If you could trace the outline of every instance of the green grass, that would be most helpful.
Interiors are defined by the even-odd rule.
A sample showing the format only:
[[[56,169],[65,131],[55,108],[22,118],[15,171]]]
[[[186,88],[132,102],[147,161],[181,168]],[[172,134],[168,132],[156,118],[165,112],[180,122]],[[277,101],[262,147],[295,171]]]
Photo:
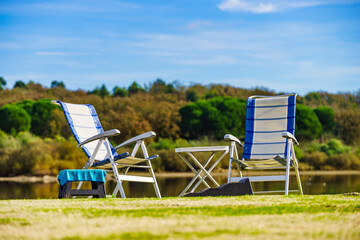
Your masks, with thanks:
[[[0,200],[0,239],[156,239],[290,239],[360,239],[360,197],[339,195],[301,196],[297,195],[285,196],[275,196],[253,196],[198,198],[171,198],[155,199],[151,198],[121,199],[112,198],[104,199],[20,200]]]

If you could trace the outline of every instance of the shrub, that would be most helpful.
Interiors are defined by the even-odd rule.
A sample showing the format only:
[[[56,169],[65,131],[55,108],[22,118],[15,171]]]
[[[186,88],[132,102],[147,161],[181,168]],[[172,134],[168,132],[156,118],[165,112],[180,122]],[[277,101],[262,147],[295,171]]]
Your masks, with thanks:
[[[129,93],[125,88],[121,88],[116,86],[113,89],[113,96],[126,97],[130,94]]]
[[[334,154],[349,153],[351,149],[349,146],[347,146],[343,145],[340,140],[335,139],[331,139],[327,144],[322,144],[320,147],[320,151],[321,151],[325,153],[329,156],[336,155]]]
[[[199,100],[199,97],[196,91],[194,90],[187,90],[186,93],[186,100],[188,101],[195,102]]]
[[[301,104],[298,104],[296,108],[296,129],[295,133],[297,138],[301,141],[302,140],[308,140],[310,141],[317,138],[321,135],[322,131],[322,126],[319,120],[314,112],[311,108]]]
[[[0,77],[0,91],[3,90],[3,86],[7,85],[6,84],[6,82],[4,78],[2,77]]]
[[[330,156],[326,161],[326,164],[332,166],[334,169],[339,170],[356,169],[360,169],[360,161],[358,157],[356,155],[347,153],[341,153],[343,154],[338,154]]]
[[[15,103],[15,105],[22,108],[31,116],[32,114],[32,110],[33,104],[36,102],[32,100],[25,100]]]
[[[106,84],[101,84],[103,85],[99,88],[100,87],[96,87],[93,91],[89,92],[89,94],[94,94],[99,96],[103,98],[106,96],[109,96],[110,94],[105,85]]]
[[[15,135],[19,132],[24,131],[28,131],[30,128],[31,118],[29,114],[23,109],[20,107],[13,105],[6,105],[1,108],[0,109],[0,128],[5,132],[10,134]]]
[[[351,109],[343,110],[336,114],[335,120],[336,122],[336,127],[339,134],[342,140],[347,144],[351,145],[356,143],[360,141],[360,109],[356,108],[358,109]]]
[[[299,162],[300,161],[303,159],[304,155],[303,151],[296,145],[294,143],[294,147],[295,155]]]
[[[158,154],[160,159],[161,159],[161,164],[157,165],[156,168],[157,171],[162,170],[173,172],[177,172],[175,171],[181,172],[188,171],[188,168],[183,160],[181,160],[179,156],[172,150],[158,150],[157,153]]]
[[[314,152],[312,153],[306,153],[303,158],[302,161],[307,164],[314,167],[314,169],[319,170],[324,168],[325,166],[327,157],[325,153],[321,152]]]
[[[246,104],[244,100],[240,99],[225,97],[216,97],[206,101],[199,101],[183,106],[179,111],[182,118],[180,125],[183,135],[192,139],[206,136],[213,137],[217,139],[222,139],[225,134],[230,133],[238,136],[244,134],[246,113],[245,114]]]
[[[332,108],[323,106],[321,106],[316,108],[315,107],[314,111],[319,120],[322,125],[323,131],[326,132],[330,132],[333,130],[334,126],[334,112]]]
[[[39,136],[44,137],[52,137],[60,133],[61,129],[61,122],[63,122],[63,119],[54,117],[57,116],[53,114],[56,109],[59,111],[59,106],[52,104],[49,99],[43,99],[36,102],[32,105],[32,113],[31,132]]]
[[[22,81],[20,80],[18,81],[16,81],[13,87],[13,88],[17,88],[28,89],[27,85]]]

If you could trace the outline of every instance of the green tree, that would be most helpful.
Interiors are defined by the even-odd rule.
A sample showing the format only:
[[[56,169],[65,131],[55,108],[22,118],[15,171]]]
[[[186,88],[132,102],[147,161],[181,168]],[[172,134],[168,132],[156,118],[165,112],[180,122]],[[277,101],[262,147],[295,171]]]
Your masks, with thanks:
[[[6,84],[6,82],[4,78],[2,77],[0,77],[0,90],[3,90],[3,86],[7,85]]]
[[[324,106],[320,106],[320,107],[315,108],[314,111],[323,127],[323,132],[329,132],[333,131],[334,125],[334,112],[332,108]]]
[[[65,88],[65,83],[64,85],[63,81],[59,81],[55,80],[51,82],[51,88],[59,87],[64,88]]]
[[[113,89],[113,96],[126,97],[130,94],[129,93],[125,88],[121,88],[117,86],[116,85]]]
[[[326,144],[322,144],[320,147],[320,151],[325,153],[329,156],[336,155],[334,154],[350,153],[351,148],[348,146],[342,144],[340,140],[336,139],[332,139]]]
[[[27,85],[26,85],[23,81],[19,80],[17,81],[16,81],[13,87],[14,88],[19,88],[28,89]]]
[[[20,107],[24,109],[31,117],[32,114],[32,110],[33,104],[36,102],[32,100],[24,100],[16,103],[15,104],[15,105]]]
[[[51,100],[47,99],[43,99],[34,103],[32,107],[32,111],[31,132],[39,136],[44,137],[53,137],[59,133],[61,129],[60,124],[61,126],[61,119],[56,118],[54,114],[55,109],[57,109],[60,107],[56,105],[51,103]]]
[[[135,81],[129,86],[128,91],[130,94],[134,94],[140,92],[145,92],[145,90]]]
[[[205,94],[205,99],[210,99],[216,97],[220,96],[219,95],[218,91],[216,91],[218,90],[214,88],[210,90]]]
[[[0,109],[0,128],[5,132],[9,134],[15,135],[19,132],[23,131],[27,131],[30,129],[31,119],[30,115],[22,108],[18,106],[9,104],[4,106]]]
[[[188,101],[195,102],[199,100],[199,97],[196,91],[194,90],[187,90],[186,93],[186,100]]]
[[[153,82],[150,88],[150,92],[153,93],[171,93],[175,92],[175,88],[174,88],[173,84],[167,84],[161,79],[159,78]]]
[[[101,84],[103,85],[99,88],[100,87],[96,87],[93,91],[89,92],[89,94],[94,94],[102,97],[103,99],[105,96],[109,96],[110,94],[105,85],[106,84]]]
[[[314,101],[319,101],[321,98],[319,94],[320,93],[315,92],[312,92],[308,93],[305,97],[305,99],[308,101],[316,100]]]
[[[244,100],[226,97],[217,97],[207,101],[199,101],[187,105],[180,108],[179,112],[181,116],[181,122],[180,126],[183,133],[184,133],[190,138],[197,138],[205,136],[214,137],[220,140],[227,132],[238,136],[244,133],[246,113],[245,115],[246,104]]]
[[[209,100],[210,104],[216,108],[220,112],[221,116],[221,120],[224,124],[224,128],[223,131],[237,136],[244,135],[245,133],[246,109],[246,104],[245,100],[236,98],[224,97],[215,97]],[[218,132],[218,138],[223,139],[224,132]]]
[[[296,128],[295,133],[298,140],[310,140],[310,141],[319,137],[322,133],[322,126],[314,111],[311,108],[301,104],[298,104],[296,108]]]
[[[207,101],[198,101],[198,102],[187,105],[181,108],[179,112],[182,118],[181,123],[181,128],[183,133],[187,133],[189,138],[197,138],[202,137],[206,135],[209,136],[213,136],[217,129],[224,129],[221,119],[219,111],[214,107]]]

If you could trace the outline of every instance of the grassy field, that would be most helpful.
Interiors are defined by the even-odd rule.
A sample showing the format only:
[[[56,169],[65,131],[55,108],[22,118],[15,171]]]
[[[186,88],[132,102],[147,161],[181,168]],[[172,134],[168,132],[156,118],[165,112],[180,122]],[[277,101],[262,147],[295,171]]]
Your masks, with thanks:
[[[249,196],[205,198],[177,198],[151,199],[144,198],[123,200],[114,198],[101,199],[31,200],[0,200],[0,239],[158,239],[293,239],[360,239],[360,196],[331,195],[307,196],[292,195],[290,196]]]

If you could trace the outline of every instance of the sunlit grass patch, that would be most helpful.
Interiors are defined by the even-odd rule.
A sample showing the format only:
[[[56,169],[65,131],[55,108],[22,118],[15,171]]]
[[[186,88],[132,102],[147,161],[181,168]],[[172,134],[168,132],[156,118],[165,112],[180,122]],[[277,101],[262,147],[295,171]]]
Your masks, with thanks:
[[[360,239],[360,196],[329,195],[315,196],[302,196],[298,195],[284,196],[270,196],[209,197],[195,198],[165,198],[161,199],[149,198],[124,199],[112,198],[107,199],[15,200],[0,201],[0,239],[214,239],[218,240],[229,239]]]
[[[30,224],[28,220],[23,218],[0,218],[0,225],[3,224],[20,224],[22,226],[28,225]]]

